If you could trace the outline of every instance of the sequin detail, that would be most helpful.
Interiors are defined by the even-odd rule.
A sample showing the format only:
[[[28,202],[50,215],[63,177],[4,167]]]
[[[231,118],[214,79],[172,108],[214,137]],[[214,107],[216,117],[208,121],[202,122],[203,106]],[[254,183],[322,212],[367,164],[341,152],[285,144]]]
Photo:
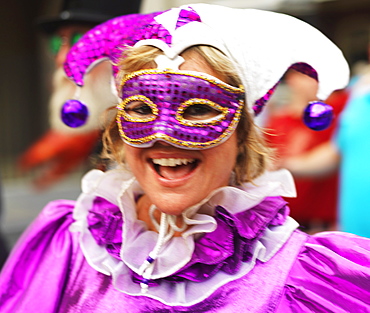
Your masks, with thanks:
[[[118,106],[117,121],[121,137],[131,145],[139,147],[147,146],[158,140],[163,140],[183,148],[195,149],[211,147],[221,142],[229,137],[235,129],[239,121],[243,104],[244,88],[231,86],[214,77],[195,72],[151,69],[134,72],[124,77],[121,83],[121,96],[123,100]],[[212,119],[192,121],[183,117],[186,109],[195,104],[204,104],[221,113]],[[138,118],[127,117],[126,107],[131,99],[140,99],[154,109],[150,117],[143,115],[142,119]]]
[[[180,11],[178,21],[177,19],[176,29],[185,25],[191,22],[201,22],[201,19],[197,12],[196,12],[191,8],[187,9],[183,9]]]
[[[262,110],[266,103],[270,98],[275,90],[278,84],[278,83],[272,87],[263,97],[257,100],[253,106],[253,110],[256,116],[261,113]]]
[[[115,18],[95,27],[85,34],[70,50],[68,54],[64,65],[64,69],[68,77],[79,86],[84,86],[84,76],[92,64],[101,59],[107,58],[112,61],[114,74],[116,75],[118,71],[117,63],[124,49],[129,46],[133,46],[137,41],[147,38],[163,38],[170,33],[163,33],[161,25],[155,22],[154,17],[163,12],[157,12],[150,14],[135,14],[127,15]]]
[[[114,74],[116,75],[118,71],[118,67],[116,66],[124,48],[134,46],[137,42],[147,39],[157,39],[162,41],[171,47],[172,37],[168,30],[154,20],[154,17],[165,12],[157,12],[150,14],[134,14],[118,17],[99,25],[88,32],[73,46],[68,54],[64,67],[67,76],[79,86],[83,86],[84,82],[83,78],[87,71],[90,65],[100,59],[108,58],[112,61]],[[181,10],[176,26],[178,28],[190,22],[201,22],[199,15],[193,9],[189,8],[188,10]]]

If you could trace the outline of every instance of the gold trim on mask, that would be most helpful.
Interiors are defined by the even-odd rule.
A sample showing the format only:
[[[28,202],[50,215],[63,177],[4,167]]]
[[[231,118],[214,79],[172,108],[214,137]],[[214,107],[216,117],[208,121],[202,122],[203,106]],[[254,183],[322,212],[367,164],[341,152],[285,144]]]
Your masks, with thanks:
[[[127,137],[122,129],[122,125],[117,115],[117,122],[121,138],[129,144],[132,144],[136,146],[152,141],[156,139],[158,140],[160,139],[176,145],[181,146],[188,148],[195,149],[206,148],[210,148],[221,142],[225,137],[229,137],[235,130],[238,124],[241,114],[242,107],[239,107],[235,113],[234,117],[228,128],[218,137],[214,140],[202,143],[198,142],[191,142],[177,139],[161,133],[157,133],[144,137],[135,139]]]
[[[118,111],[117,115],[124,118],[128,121],[133,122],[148,122],[152,121],[156,119],[158,115],[158,111],[159,111],[156,104],[152,102],[149,98],[143,95],[135,95],[127,98],[122,101],[117,107]],[[134,101],[140,101],[148,105],[152,110],[152,112],[153,116],[145,118],[136,118],[129,115],[125,110],[127,104]]]
[[[225,119],[229,111],[228,108],[225,108],[218,104],[210,100],[197,98],[192,98],[180,104],[180,106],[176,113],[176,118],[180,124],[187,126],[192,126],[205,127],[209,125],[213,125],[220,122]],[[191,106],[198,104],[203,104],[208,106],[220,112],[220,114],[212,118],[204,120],[188,120],[183,117],[185,110]]]

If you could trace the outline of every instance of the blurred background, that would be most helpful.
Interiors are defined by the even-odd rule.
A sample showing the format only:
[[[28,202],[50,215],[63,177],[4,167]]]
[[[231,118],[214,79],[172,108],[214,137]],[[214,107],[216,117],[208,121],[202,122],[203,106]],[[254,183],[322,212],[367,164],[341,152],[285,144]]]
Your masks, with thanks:
[[[17,165],[20,155],[49,128],[48,103],[51,92],[51,76],[54,70],[54,60],[48,49],[48,39],[35,24],[39,17],[56,15],[61,9],[61,2],[53,0],[13,0],[3,4],[0,14],[0,67],[1,71],[0,84],[0,167],[2,202],[1,228],[9,245],[13,245],[18,236],[49,200],[61,198],[75,199],[80,192],[80,179],[91,165],[87,162],[78,166],[70,173],[47,188],[41,189],[35,188],[33,183],[35,171],[22,172]],[[370,28],[370,0],[218,0],[220,1],[201,1],[233,7],[265,9],[289,14],[297,17],[317,27],[342,49],[351,67],[368,60],[367,54]],[[184,4],[194,3],[196,1],[155,0],[142,1],[140,9],[143,13],[166,9]]]

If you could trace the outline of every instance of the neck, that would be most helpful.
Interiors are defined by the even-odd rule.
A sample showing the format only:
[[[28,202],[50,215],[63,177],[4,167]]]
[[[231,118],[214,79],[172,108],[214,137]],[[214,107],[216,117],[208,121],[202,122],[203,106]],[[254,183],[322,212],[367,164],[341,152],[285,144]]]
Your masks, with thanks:
[[[151,207],[152,203],[148,196],[144,194],[137,200],[136,205],[137,218],[142,221],[143,221],[147,224],[148,230],[159,232],[153,223],[153,222],[149,212],[149,208]],[[159,225],[160,221],[161,213],[160,208],[157,208],[153,213],[152,216]],[[176,227],[177,225],[180,229],[184,223],[182,215],[178,215],[176,221]],[[175,238],[181,236],[183,232],[177,232],[177,230],[174,234]]]

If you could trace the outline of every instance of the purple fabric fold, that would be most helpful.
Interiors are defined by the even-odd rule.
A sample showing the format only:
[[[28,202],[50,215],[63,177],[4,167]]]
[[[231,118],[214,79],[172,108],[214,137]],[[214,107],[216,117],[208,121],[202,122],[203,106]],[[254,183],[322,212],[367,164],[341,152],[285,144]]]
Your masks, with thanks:
[[[338,232],[323,233],[311,236],[296,230],[282,248],[266,263],[259,263],[246,275],[220,287],[208,298],[189,307],[183,306],[170,306],[144,296],[131,296],[115,289],[112,277],[99,273],[87,263],[79,244],[79,233],[71,233],[69,229],[74,220],[72,214],[75,201],[53,201],[47,206],[22,236],[0,274],[0,313],[48,312],[74,313],[78,312],[111,313],[126,311],[135,313],[144,312],[220,312],[227,313],[239,311],[289,313],[314,312],[323,313],[331,312],[340,313],[354,312],[358,313],[369,312],[370,304],[370,239]],[[277,214],[264,214],[268,226],[280,221],[286,209],[277,207],[271,211]],[[228,259],[229,255],[224,252],[229,250],[209,240],[203,243],[213,249],[214,256]],[[104,201],[96,200],[96,210],[105,204],[108,213],[99,215],[116,219],[116,209]],[[104,240],[111,243],[116,241],[115,236],[107,235]],[[231,224],[230,216],[220,209],[220,213]],[[220,226],[216,233],[221,236],[225,226]],[[232,240],[228,239],[226,247],[232,246]],[[92,220],[100,222],[96,216]],[[97,234],[99,226],[93,230]],[[154,280],[153,284],[162,282]],[[204,253],[199,256],[203,259]]]
[[[217,227],[215,231],[205,234],[196,241],[194,251],[191,259],[182,269],[170,276],[162,279],[173,282],[187,280],[197,282],[201,282],[213,276],[220,270],[228,274],[235,274],[240,269],[241,263],[249,260],[252,255],[250,250],[255,241],[259,239],[262,235],[263,230],[270,225],[274,226],[283,224],[289,213],[289,209],[285,201],[279,197],[269,197],[255,207],[233,215],[224,208],[220,206],[215,207],[215,219],[217,223]],[[98,196],[94,201],[93,205],[89,212],[88,219],[88,227],[98,245],[105,245],[109,254],[120,260],[120,251],[122,243],[122,214],[117,206]],[[143,278],[132,271],[132,277],[135,282],[140,283]],[[156,285],[161,280],[151,281],[149,285]]]
[[[72,215],[75,201],[60,200],[53,202],[46,206],[42,212],[33,223],[29,226],[15,246],[0,275],[0,312],[56,312],[59,304],[63,296],[63,292],[68,281],[69,264],[73,263],[75,254],[78,249],[78,240],[76,240],[77,234],[73,234],[69,232],[69,227],[74,221]]]
[[[293,265],[286,283],[284,295],[279,307],[282,311],[287,313],[294,312],[333,312],[337,313],[356,312],[370,312],[370,241],[369,239],[346,233],[334,232],[325,232],[309,237],[299,256]]]
[[[98,245],[105,245],[107,250],[111,255],[120,260],[120,251],[122,243],[122,227],[123,223],[122,214],[119,209],[119,207],[111,203],[100,197],[94,199],[93,205],[89,212],[87,219],[88,221],[88,227]]]

